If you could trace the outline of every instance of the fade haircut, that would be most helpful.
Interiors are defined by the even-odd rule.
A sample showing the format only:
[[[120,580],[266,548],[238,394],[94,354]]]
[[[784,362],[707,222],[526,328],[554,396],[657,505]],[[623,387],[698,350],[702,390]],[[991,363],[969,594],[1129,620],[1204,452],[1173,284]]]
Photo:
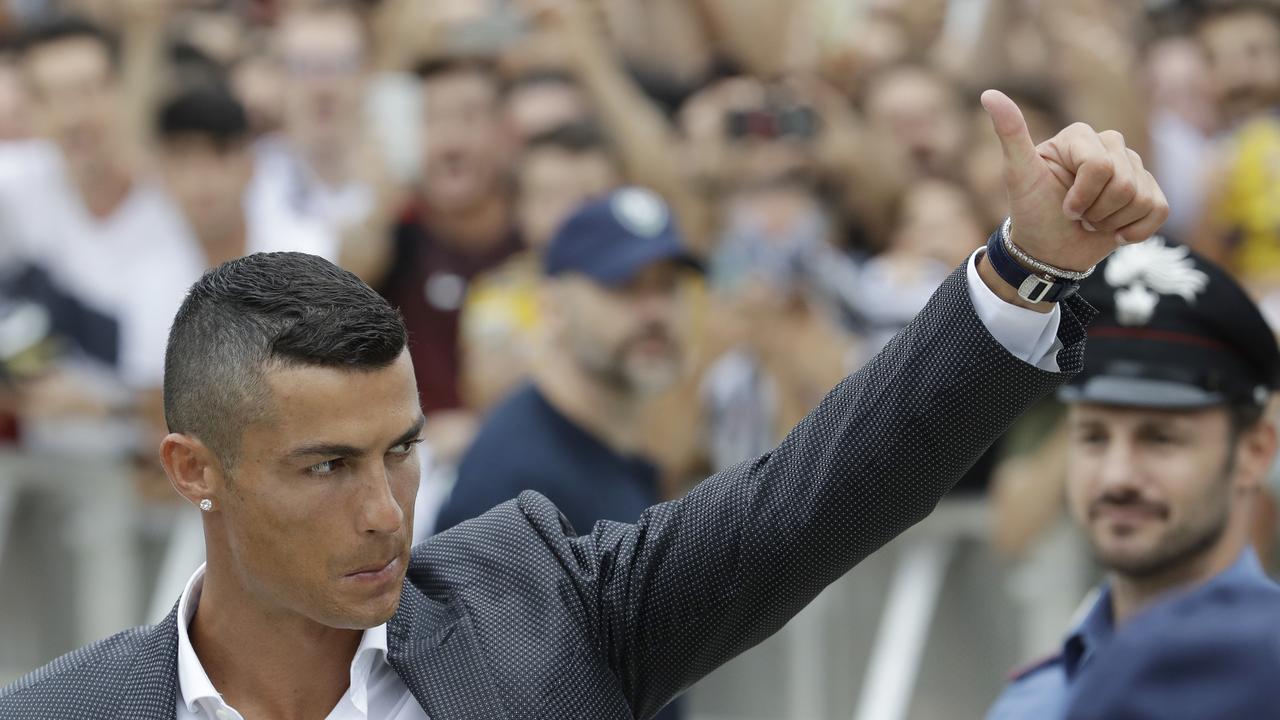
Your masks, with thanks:
[[[195,437],[211,449],[229,473],[235,464],[244,427],[270,414],[266,373],[275,367],[316,366],[357,371],[373,371],[392,365],[406,347],[407,334],[400,313],[353,274],[315,256],[293,252],[256,254],[227,262],[205,273],[192,287],[177,314],[169,334],[164,372],[164,410],[169,431]]]

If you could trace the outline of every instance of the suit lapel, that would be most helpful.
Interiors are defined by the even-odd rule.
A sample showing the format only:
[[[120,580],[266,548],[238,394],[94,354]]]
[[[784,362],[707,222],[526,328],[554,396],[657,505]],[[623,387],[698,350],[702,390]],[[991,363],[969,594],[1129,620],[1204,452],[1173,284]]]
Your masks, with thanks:
[[[117,717],[141,720],[175,720],[177,703],[177,650],[178,646],[177,607],[176,603],[168,616],[150,630],[136,656],[135,662],[125,681],[124,697]]]
[[[399,610],[388,623],[388,660],[432,720],[459,720],[475,718],[499,719],[508,717],[497,694],[489,665],[480,651],[469,619],[458,603],[443,604],[426,596],[406,579]]]

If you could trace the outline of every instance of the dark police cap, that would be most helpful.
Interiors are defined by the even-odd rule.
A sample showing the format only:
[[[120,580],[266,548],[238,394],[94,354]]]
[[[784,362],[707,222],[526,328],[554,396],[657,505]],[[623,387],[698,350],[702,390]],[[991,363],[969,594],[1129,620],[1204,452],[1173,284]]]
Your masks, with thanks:
[[[1089,329],[1083,371],[1059,393],[1065,401],[1173,409],[1244,403],[1263,404],[1280,380],[1280,347],[1257,306],[1238,283],[1220,267],[1193,252],[1157,236],[1144,242],[1120,248],[1082,284],[1081,295],[1100,312]]]

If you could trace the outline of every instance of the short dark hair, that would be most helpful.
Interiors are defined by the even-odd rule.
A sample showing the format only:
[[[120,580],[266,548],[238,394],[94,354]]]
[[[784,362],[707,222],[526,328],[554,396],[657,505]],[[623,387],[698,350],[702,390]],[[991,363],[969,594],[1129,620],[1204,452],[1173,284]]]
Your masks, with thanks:
[[[1280,7],[1267,0],[1209,0],[1200,4],[1194,13],[1194,26],[1197,30],[1209,22],[1220,18],[1243,14],[1262,15],[1280,28]]]
[[[321,258],[301,253],[259,253],[225,263],[205,273],[190,290],[172,324],[165,357],[164,410],[169,431],[196,437],[212,449],[229,472],[235,464],[244,427],[270,413],[264,375],[272,367],[315,366],[354,370],[378,370],[393,364],[407,345],[406,331],[399,312],[353,274]]]
[[[1263,420],[1267,405],[1244,402],[1237,402],[1227,406],[1228,417],[1232,439],[1236,440]]]
[[[583,121],[564,124],[531,136],[524,144],[523,151],[526,153],[540,149],[557,149],[576,154],[595,152],[611,153],[612,149],[608,139],[597,123],[590,121]]]
[[[112,70],[118,69],[120,58],[120,46],[117,36],[96,23],[81,17],[68,15],[56,17],[33,25],[19,35],[16,42],[17,53],[21,58],[41,47],[68,40],[85,39],[99,43],[106,50]]]
[[[247,113],[239,101],[223,88],[189,88],[175,95],[164,102],[157,113],[156,130],[158,136],[164,143],[187,137],[197,137],[209,140],[221,153],[247,143],[249,136]]]
[[[499,93],[503,90],[500,70],[493,60],[483,57],[430,57],[419,60],[414,66],[413,73],[421,81],[428,81],[451,73],[470,72],[484,76],[492,82]]]

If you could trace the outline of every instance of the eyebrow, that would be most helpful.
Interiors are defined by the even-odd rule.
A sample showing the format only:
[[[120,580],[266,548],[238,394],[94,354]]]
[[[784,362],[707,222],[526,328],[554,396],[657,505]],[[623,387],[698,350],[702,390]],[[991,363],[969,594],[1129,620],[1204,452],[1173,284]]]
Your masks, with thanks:
[[[356,457],[366,454],[365,449],[350,445],[337,443],[317,443],[298,447],[288,452],[286,457],[291,460],[320,456],[337,457]],[[425,424],[425,417],[421,413],[410,428],[393,442],[389,447],[394,447],[415,440],[421,432]]]

